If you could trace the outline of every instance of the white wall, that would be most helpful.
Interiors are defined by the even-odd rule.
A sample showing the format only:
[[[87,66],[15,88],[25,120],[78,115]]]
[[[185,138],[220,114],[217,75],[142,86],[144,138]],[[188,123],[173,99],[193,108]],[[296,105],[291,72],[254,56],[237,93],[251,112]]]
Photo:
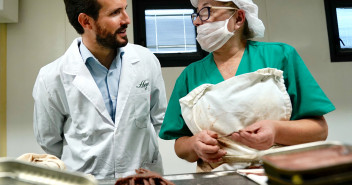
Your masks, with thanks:
[[[15,24],[8,24],[7,96],[7,155],[12,158],[28,152],[43,153],[34,138],[32,127],[33,101],[31,94],[36,75],[41,67],[63,54],[72,41],[77,35],[67,21],[62,0],[19,0],[19,22]],[[260,9],[260,16],[266,26],[266,36],[261,41],[277,41],[287,43],[295,47],[318,82],[327,95],[335,105],[337,110],[326,115],[330,131],[328,140],[336,140],[352,144],[350,133],[352,129],[352,86],[351,82],[352,76],[352,62],[331,63],[330,58],[323,0],[256,0]],[[166,174],[195,172],[195,164],[188,163],[180,159],[174,154],[173,141],[167,141],[159,140]],[[168,97],[171,93],[176,79],[184,68],[180,67],[177,68],[162,68]],[[133,30],[132,23],[128,29],[129,40],[133,43]],[[128,12],[132,20],[132,1],[128,0],[129,6]]]

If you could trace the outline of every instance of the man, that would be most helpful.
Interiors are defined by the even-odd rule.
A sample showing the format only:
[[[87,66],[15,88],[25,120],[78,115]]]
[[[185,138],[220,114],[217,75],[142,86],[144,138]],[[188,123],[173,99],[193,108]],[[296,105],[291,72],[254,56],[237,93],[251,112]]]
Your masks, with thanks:
[[[97,179],[108,178],[117,178],[133,174],[135,169],[142,167],[159,173],[163,173],[161,157],[158,149],[157,138],[167,104],[164,83],[159,62],[155,56],[146,48],[128,43],[126,30],[130,20],[126,12],[127,0],[64,0],[69,21],[82,37],[75,39],[64,55],[41,69],[38,75],[33,92],[35,102],[34,111],[34,131],[38,142],[45,151],[58,157],[64,162],[69,170],[78,171],[94,175]]]

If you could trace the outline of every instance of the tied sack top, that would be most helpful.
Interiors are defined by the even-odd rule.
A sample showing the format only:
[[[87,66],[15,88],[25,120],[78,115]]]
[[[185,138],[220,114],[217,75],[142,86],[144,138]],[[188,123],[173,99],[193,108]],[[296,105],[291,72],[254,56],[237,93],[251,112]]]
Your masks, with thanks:
[[[220,147],[227,151],[223,161],[228,163],[235,162],[250,162],[258,159],[258,150],[246,146],[235,142],[227,137],[223,137],[240,130],[253,123],[263,120],[290,120],[292,109],[291,101],[284,84],[283,71],[272,68],[257,69],[257,71],[236,76],[215,85],[211,84],[204,84],[196,88],[187,95],[179,100],[181,107],[182,115],[188,127],[193,134],[197,134],[203,130],[211,130],[217,132],[219,136]]]

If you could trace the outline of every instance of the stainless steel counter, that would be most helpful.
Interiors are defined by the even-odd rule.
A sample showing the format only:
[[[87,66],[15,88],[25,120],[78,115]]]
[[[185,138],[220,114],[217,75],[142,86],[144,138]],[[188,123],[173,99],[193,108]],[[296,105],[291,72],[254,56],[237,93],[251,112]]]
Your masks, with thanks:
[[[232,185],[257,185],[256,183],[243,176],[240,175],[234,171],[224,171],[220,172],[198,173],[184,174],[168,175],[162,176],[166,179],[171,181],[177,185],[227,185],[231,184]],[[113,185],[117,181],[114,179],[107,179],[105,180],[100,180],[98,181],[99,185]]]
[[[7,159],[3,158],[5,159],[0,159],[0,185],[13,185],[54,184],[81,185],[114,185],[117,179],[94,180],[83,174],[82,173],[70,172],[50,168],[39,165],[36,165],[32,163],[20,161],[12,159]],[[219,172],[199,173],[180,174],[162,176],[166,179],[173,182],[176,185],[229,185],[227,184],[236,185],[257,185],[256,183],[246,177],[242,176],[234,171],[223,171]]]

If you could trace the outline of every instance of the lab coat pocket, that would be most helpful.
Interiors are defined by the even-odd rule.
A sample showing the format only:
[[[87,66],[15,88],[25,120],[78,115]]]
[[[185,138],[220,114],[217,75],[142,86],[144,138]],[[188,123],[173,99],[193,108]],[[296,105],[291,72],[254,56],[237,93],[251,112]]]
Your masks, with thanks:
[[[142,167],[158,173],[161,174],[163,174],[162,160],[157,146],[153,145],[150,145],[150,147],[148,151],[149,155],[145,161],[143,162]]]
[[[136,127],[141,128],[146,128],[150,120],[150,110],[149,106],[150,102],[149,99],[150,95],[149,93],[145,93],[143,94],[139,94],[135,95],[134,100],[135,100],[134,103],[135,110],[134,114],[135,118],[135,123]]]

